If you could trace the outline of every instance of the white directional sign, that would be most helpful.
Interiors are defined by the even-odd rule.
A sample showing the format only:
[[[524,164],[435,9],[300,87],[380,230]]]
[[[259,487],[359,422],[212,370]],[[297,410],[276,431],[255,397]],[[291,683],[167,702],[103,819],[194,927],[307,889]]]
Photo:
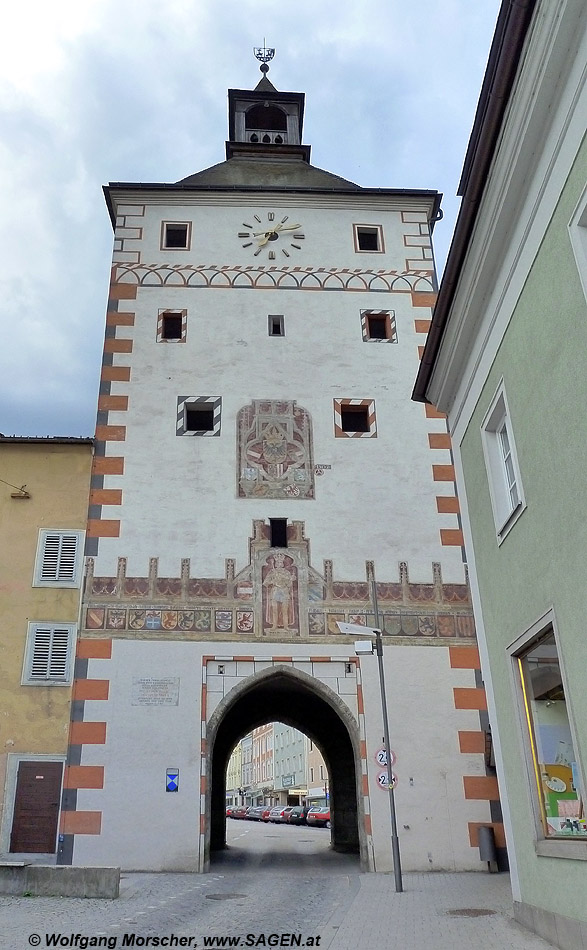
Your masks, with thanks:
[[[378,773],[376,781],[379,788],[388,791],[390,787],[389,779],[389,775],[387,770]],[[396,788],[398,781],[397,776],[392,772],[392,782],[391,787]]]
[[[348,623],[340,621],[336,622],[340,632],[345,634],[374,635],[378,628],[373,628],[361,625]]]
[[[375,756],[375,760],[377,764],[381,767],[388,766],[387,751],[382,747],[376,752]],[[390,755],[391,764],[392,766],[396,763],[396,758],[395,754],[392,749]]]

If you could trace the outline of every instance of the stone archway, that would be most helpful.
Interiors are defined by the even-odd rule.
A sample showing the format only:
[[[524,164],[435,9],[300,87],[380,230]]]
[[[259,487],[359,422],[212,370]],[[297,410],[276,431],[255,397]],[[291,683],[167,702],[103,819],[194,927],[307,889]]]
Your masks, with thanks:
[[[207,725],[207,773],[210,778],[206,803],[206,834],[204,852],[204,870],[209,866],[210,852],[226,847],[225,780],[227,764],[233,749],[240,738],[255,727],[271,721],[281,721],[302,731],[318,745],[328,766],[331,784],[332,826],[332,847],[338,851],[359,854],[363,868],[368,868],[367,848],[364,823],[358,726],[345,702],[323,683],[303,672],[287,666],[275,666],[252,675],[233,688],[214,712]]]

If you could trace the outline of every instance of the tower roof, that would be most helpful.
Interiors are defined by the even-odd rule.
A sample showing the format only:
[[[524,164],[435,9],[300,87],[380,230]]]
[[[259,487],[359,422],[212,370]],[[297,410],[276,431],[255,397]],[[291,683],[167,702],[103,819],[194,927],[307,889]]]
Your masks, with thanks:
[[[361,191],[360,186],[339,176],[314,166],[303,160],[303,155],[291,155],[291,148],[279,150],[279,146],[274,146],[274,153],[270,156],[265,152],[257,157],[254,146],[250,149],[242,148],[232,158],[186,177],[176,183],[181,185],[234,187],[263,186],[269,189],[276,187],[292,187],[314,189]]]
[[[266,75],[264,75],[259,82],[255,88],[254,92],[273,93],[277,93],[277,89],[273,85],[268,79]]]

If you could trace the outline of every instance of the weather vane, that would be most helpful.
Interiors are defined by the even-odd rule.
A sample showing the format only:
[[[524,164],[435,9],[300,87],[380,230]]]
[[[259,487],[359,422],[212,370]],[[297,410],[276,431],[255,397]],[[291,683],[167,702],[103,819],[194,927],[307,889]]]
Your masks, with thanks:
[[[266,47],[264,37],[264,46],[261,48],[253,48],[254,55],[261,63],[260,69],[263,74],[267,73],[269,69],[268,63],[272,60],[275,54],[275,49]]]

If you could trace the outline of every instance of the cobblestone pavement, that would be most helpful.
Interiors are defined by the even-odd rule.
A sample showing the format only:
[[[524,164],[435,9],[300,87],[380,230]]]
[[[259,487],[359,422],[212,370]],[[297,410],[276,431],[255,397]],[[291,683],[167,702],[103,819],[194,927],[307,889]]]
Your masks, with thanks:
[[[300,934],[303,945],[335,950],[434,950],[445,948],[465,950],[479,946],[483,950],[547,950],[551,945],[517,925],[512,918],[508,876],[479,873],[447,873],[405,874],[403,894],[395,894],[393,875],[361,874],[354,858],[329,851],[327,835],[315,830],[267,827],[262,830],[236,826],[231,829],[232,847],[217,858],[210,874],[126,873],[122,876],[120,897],[117,901],[50,898],[0,898],[0,950],[18,950],[31,946],[51,946],[45,935],[61,935],[55,946],[103,946],[114,947],[133,946],[125,935],[136,934],[135,946],[158,946],[146,937],[192,937],[191,947],[203,948],[205,937],[240,937],[240,946],[270,946],[270,934]],[[257,943],[246,942],[250,934]]]

